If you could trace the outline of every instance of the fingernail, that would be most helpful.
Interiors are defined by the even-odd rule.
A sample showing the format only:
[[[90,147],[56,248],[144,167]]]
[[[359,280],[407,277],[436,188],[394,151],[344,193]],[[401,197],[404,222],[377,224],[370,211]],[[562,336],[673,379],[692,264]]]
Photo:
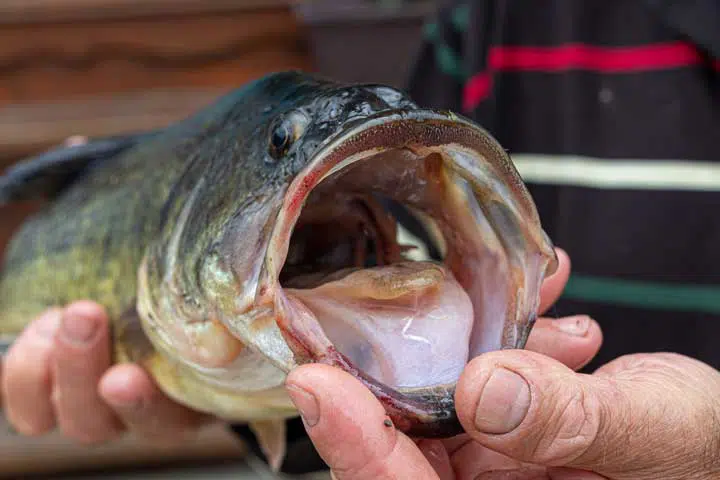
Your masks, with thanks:
[[[54,337],[58,329],[62,317],[60,309],[53,309],[46,312],[40,316],[34,326],[36,332],[43,337],[50,338]]]
[[[62,321],[62,332],[65,339],[71,342],[83,344],[92,339],[96,332],[99,324],[92,318],[85,317],[78,315],[70,315],[64,314]]]
[[[319,407],[316,397],[309,392],[295,385],[289,384],[286,388],[291,399],[302,417],[305,424],[309,427],[315,426],[319,420]]]
[[[530,405],[530,391],[527,383],[520,375],[503,368],[496,368],[493,372],[483,388],[476,411],[475,426],[480,432],[490,434],[500,434],[507,433],[515,429],[525,417]]]
[[[575,316],[562,318],[555,320],[554,323],[557,329],[569,335],[581,337],[585,336],[588,332],[590,325],[590,317],[583,315]]]

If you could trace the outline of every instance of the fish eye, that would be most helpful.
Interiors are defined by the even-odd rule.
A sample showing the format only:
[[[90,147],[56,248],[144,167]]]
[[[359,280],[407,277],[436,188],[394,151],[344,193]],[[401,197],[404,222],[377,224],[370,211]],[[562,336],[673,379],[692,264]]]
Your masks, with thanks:
[[[308,121],[307,117],[303,114],[299,112],[294,112],[278,119],[269,130],[268,149],[269,154],[272,159],[277,161],[287,154],[293,145],[302,135],[307,127]]]

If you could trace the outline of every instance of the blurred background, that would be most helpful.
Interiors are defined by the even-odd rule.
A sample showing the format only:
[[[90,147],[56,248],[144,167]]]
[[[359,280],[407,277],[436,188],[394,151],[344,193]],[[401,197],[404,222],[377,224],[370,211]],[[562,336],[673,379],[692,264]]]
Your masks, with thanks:
[[[424,21],[436,9],[436,0],[51,0],[0,0],[0,172],[20,159],[57,144],[74,135],[101,136],[158,127],[183,118],[226,91],[272,71],[300,68],[348,81],[385,83],[402,88],[415,58]],[[246,456],[242,444],[222,427],[211,427],[195,441],[174,449],[152,447],[130,437],[103,447],[78,447],[54,435],[33,440],[14,435],[0,423],[0,478],[85,478],[275,478],[255,459]],[[0,255],[13,229],[39,206],[30,203],[0,209]]]

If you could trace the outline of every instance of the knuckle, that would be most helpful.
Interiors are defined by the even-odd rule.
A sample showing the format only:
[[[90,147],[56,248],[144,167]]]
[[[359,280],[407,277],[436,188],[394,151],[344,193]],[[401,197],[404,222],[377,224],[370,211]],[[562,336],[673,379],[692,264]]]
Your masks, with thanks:
[[[392,437],[383,442],[373,445],[369,445],[368,449],[353,452],[349,455],[342,455],[346,452],[337,452],[336,458],[331,461],[333,472],[341,478],[347,477],[352,478],[371,478],[380,479],[394,477],[391,473],[393,464],[399,459],[398,448],[400,443],[397,431],[393,428],[391,433]],[[348,458],[353,460],[348,462]]]
[[[600,429],[602,409],[600,404],[592,395],[588,395],[585,389],[581,388],[564,396],[547,410],[551,412],[531,428],[536,431],[534,441],[529,443],[532,449],[530,456],[537,463],[549,465],[565,464],[573,461],[585,454],[593,445]]]

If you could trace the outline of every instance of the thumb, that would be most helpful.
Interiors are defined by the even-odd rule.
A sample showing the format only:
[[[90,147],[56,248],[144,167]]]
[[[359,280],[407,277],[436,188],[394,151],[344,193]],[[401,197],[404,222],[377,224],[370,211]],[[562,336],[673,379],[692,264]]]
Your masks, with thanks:
[[[706,365],[677,355],[644,355],[624,357],[609,364],[596,375],[578,374],[553,359],[528,351],[514,350],[484,354],[469,364],[460,381],[456,393],[456,405],[459,417],[468,433],[480,444],[520,461],[549,466],[564,466],[593,471],[615,479],[682,478],[709,471],[716,464],[718,431],[716,398],[720,395],[720,381],[711,375],[720,375]]]
[[[330,468],[336,480],[388,479],[407,478],[432,480],[439,478],[433,467],[411,439],[395,429],[385,413],[385,409],[367,388],[352,376],[338,369],[326,365],[315,364],[298,367],[289,374],[285,384],[288,393],[301,415],[305,427],[319,454]]]

